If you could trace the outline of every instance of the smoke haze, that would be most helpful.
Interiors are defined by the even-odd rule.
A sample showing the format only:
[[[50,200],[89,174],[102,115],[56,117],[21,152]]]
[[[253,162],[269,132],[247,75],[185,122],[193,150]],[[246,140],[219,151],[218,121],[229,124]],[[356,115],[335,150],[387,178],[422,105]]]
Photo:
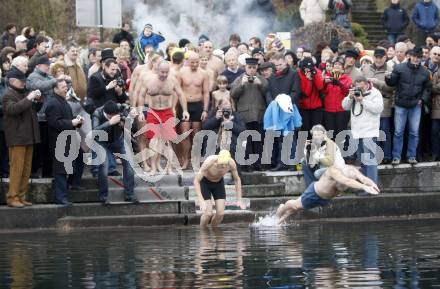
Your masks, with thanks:
[[[173,0],[153,1],[146,1],[148,2],[130,0],[124,5],[126,9],[134,9],[133,27],[138,34],[143,30],[145,24],[152,23],[155,32],[160,31],[166,39],[166,42],[177,42],[182,38],[186,38],[196,44],[201,33],[207,35],[214,43],[216,47],[222,46],[227,44],[230,33],[237,33],[241,36],[242,41],[246,41],[253,36],[263,37],[273,26],[275,15],[271,1],[261,0],[192,0],[177,1]]]

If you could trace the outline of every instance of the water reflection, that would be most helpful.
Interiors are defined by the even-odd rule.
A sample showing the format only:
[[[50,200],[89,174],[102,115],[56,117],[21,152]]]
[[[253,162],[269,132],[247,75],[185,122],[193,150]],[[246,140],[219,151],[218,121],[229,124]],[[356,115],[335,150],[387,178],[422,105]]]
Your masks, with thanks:
[[[226,225],[219,229],[201,230],[197,227],[139,229],[112,231],[85,231],[69,233],[41,233],[0,236],[0,288],[26,289],[31,288],[179,288],[404,288],[429,288],[440,285],[440,223],[423,221],[417,222],[342,224],[312,224],[282,228],[250,228],[244,225]]]

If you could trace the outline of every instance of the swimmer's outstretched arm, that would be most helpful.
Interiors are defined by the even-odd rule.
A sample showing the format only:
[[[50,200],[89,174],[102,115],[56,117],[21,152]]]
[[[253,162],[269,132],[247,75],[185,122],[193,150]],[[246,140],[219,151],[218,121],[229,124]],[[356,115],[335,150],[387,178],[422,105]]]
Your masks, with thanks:
[[[369,193],[372,194],[377,195],[379,192],[379,190],[375,184],[371,180],[372,184],[368,180],[363,179],[365,178],[360,172],[356,170],[356,178],[360,178],[358,177],[361,176],[364,178],[362,179],[368,183],[362,183],[354,179],[349,178],[344,175],[341,170],[333,167],[332,167],[328,169],[331,177],[337,182],[345,186],[358,190],[364,190]]]

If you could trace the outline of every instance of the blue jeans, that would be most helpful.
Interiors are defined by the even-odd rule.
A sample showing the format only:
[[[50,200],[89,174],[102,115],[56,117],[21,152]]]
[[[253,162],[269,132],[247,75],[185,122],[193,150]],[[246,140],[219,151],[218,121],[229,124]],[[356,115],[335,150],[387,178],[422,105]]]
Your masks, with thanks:
[[[116,171],[116,166],[117,166],[115,157],[114,156],[112,153],[108,153],[107,157],[108,159],[108,172],[112,172]],[[91,170],[92,174],[97,174],[98,172],[98,165],[96,165],[96,161],[97,157],[95,152],[93,150],[92,152],[92,165]]]
[[[314,172],[312,170],[306,163],[304,159],[303,159],[301,163],[301,166],[305,183],[305,187],[308,188],[308,187],[312,182],[316,182],[318,179],[314,176]]]
[[[408,148],[406,154],[407,158],[415,158],[416,156],[417,148],[419,140],[419,128],[421,116],[421,105],[417,105],[411,109],[395,106],[395,110],[394,121],[395,129],[393,143],[393,159],[401,159],[403,143],[403,139],[406,126],[407,121],[409,125],[409,133]]]
[[[440,119],[432,119],[431,122],[431,132],[432,152],[432,156],[435,160],[436,159],[440,157]]]
[[[384,131],[384,132],[386,136],[386,140],[380,142],[380,145],[384,153],[384,159],[389,160],[393,159],[392,158],[392,141],[391,126],[391,122],[392,118],[390,117],[384,117],[380,118],[380,130]]]
[[[124,145],[123,138],[121,138],[113,143],[99,142],[99,143],[106,151],[106,157],[104,162],[99,165],[98,172],[98,182],[100,198],[101,201],[106,201],[108,194],[108,182],[109,154],[118,153],[125,154],[125,149]],[[134,171],[129,162],[122,158],[123,174],[123,182],[125,194],[126,197],[134,197]]]
[[[378,172],[376,155],[377,153],[376,138],[365,138],[363,139],[359,139],[359,144],[357,152],[357,157],[361,164],[361,170],[364,175],[372,180],[377,184],[378,182]]]
[[[69,184],[72,180],[73,175],[61,174],[54,174],[54,190],[56,202],[59,203],[67,201],[67,195],[69,188]]]
[[[404,35],[401,33],[388,33],[388,36],[387,37],[389,42],[394,45],[394,43],[395,45],[399,36]]]

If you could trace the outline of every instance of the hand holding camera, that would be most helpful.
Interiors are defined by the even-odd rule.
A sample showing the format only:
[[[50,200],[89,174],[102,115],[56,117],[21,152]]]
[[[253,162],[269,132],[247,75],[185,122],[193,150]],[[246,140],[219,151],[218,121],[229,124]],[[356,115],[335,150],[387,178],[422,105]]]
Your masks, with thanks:
[[[84,122],[84,118],[82,116],[78,115],[75,119],[72,120],[72,125],[76,128],[80,128],[81,126]]]
[[[41,94],[40,90],[36,90],[31,92],[27,95],[27,99],[31,101],[40,101],[41,99]]]
[[[110,118],[109,123],[111,125],[115,125],[119,123],[120,123],[121,119],[121,115],[119,114],[118,114],[114,115],[114,116]]]
[[[115,88],[116,86],[117,88],[117,80],[116,79],[112,80],[106,87],[106,90],[110,90]]]

